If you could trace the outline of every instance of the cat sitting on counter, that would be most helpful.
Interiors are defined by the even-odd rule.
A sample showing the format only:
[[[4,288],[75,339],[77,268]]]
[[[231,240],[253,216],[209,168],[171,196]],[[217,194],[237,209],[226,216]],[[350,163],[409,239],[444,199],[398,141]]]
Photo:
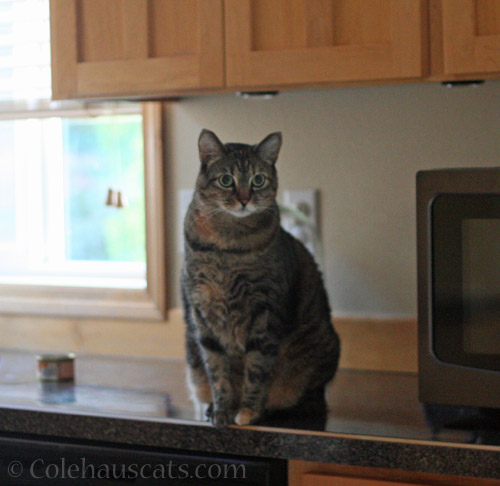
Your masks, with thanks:
[[[268,413],[292,408],[308,397],[324,397],[325,385],[333,379],[337,368],[340,350],[339,338],[332,325],[329,303],[321,275],[312,256],[302,244],[280,226],[280,216],[276,198],[278,184],[276,164],[282,141],[281,133],[272,133],[257,145],[234,143],[223,144],[212,131],[202,130],[198,143],[201,164],[194,194],[184,221],[185,257],[181,281],[186,330],[186,345],[188,369],[188,382],[194,401],[207,406],[207,415],[216,427],[231,424],[247,425],[262,420]]]

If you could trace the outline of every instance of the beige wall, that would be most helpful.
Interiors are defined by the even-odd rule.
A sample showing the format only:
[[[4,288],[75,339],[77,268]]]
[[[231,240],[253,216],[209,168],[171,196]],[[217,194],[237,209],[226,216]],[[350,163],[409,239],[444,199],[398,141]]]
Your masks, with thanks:
[[[500,81],[490,81],[477,88],[446,88],[436,84],[343,88],[282,93],[271,101],[242,100],[230,94],[187,99],[167,107],[167,140],[171,191],[192,187],[198,168],[196,142],[200,130],[205,127],[213,130],[225,141],[255,143],[272,131],[281,130],[284,135],[284,144],[278,164],[281,188],[319,188],[321,197],[321,226],[324,249],[326,277],[334,315],[410,316],[416,313],[415,198],[415,174],[417,170],[438,167],[500,165]],[[177,278],[181,254],[174,247],[172,254],[175,265],[173,288],[174,302],[178,302]],[[171,218],[176,218],[177,197],[171,193]],[[175,247],[178,238],[172,238]]]
[[[318,188],[321,192],[321,219],[327,280],[334,314],[354,316],[414,317],[416,306],[414,187],[415,173],[418,169],[436,167],[500,165],[500,81],[491,81],[478,88],[447,89],[437,84],[347,88],[283,93],[271,101],[246,101],[231,95],[217,95],[186,99],[166,106],[166,133],[169,201],[167,205],[170,242],[170,303],[179,305],[177,282],[181,259],[177,246],[177,189],[192,187],[198,168],[196,141],[202,127],[212,128],[225,141],[257,142],[269,132],[279,130],[284,132],[284,144],[278,164],[282,188]],[[71,350],[84,353],[120,354],[183,357],[183,325],[179,312],[173,312],[168,323],[125,322],[101,320],[33,318],[17,316],[0,316],[0,346],[38,350]],[[344,366],[357,367],[371,352],[373,362],[386,357],[388,348],[397,350],[403,356],[374,365],[380,369],[394,369],[416,369],[415,321],[407,320],[376,321],[336,320],[344,342]],[[386,345],[392,338],[398,345]]]

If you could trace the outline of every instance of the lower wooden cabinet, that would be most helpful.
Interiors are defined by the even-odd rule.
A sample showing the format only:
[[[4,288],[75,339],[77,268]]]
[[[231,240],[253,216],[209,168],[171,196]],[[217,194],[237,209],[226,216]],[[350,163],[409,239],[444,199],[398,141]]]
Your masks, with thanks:
[[[415,483],[407,483],[370,479],[363,478],[345,477],[335,476],[324,474],[307,473],[302,476],[300,484],[303,486],[415,486]]]
[[[289,461],[288,473],[289,477],[288,482],[289,486],[500,486],[500,480],[486,479],[438,474],[434,474],[397,470],[349,466],[301,461]]]

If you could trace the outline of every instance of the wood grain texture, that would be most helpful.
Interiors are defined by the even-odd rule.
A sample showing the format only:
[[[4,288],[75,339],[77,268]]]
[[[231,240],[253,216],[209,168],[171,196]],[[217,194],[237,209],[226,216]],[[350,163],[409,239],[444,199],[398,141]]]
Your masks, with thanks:
[[[476,34],[479,36],[500,35],[500,0],[476,0],[475,6],[476,16]]]
[[[363,479],[350,477],[330,476],[332,475],[310,473],[306,473],[302,476],[302,480],[301,482],[302,486],[411,486],[407,483],[370,479],[365,478]]]
[[[53,98],[57,99],[76,98],[94,99],[111,98],[149,99],[187,94],[233,91],[237,89],[265,90],[372,84],[421,80],[432,81],[498,78],[500,71],[500,0],[257,0],[116,0],[105,2],[98,0],[51,0]]]
[[[107,61],[117,60],[124,57],[123,47],[124,27],[123,19],[124,17],[124,3],[128,0],[115,0],[102,2],[102,0],[66,0],[67,3],[72,3],[76,13],[77,21],[77,30],[78,62]]]
[[[430,71],[431,76],[435,76],[435,77],[443,75],[444,71],[443,33],[442,6],[441,0],[429,0],[429,23]]]
[[[162,97],[169,93],[212,88],[219,89],[223,87],[224,79],[222,0],[114,0],[105,2],[101,0],[52,0],[51,17],[53,60],[54,98],[60,99],[73,98],[101,99],[127,97]]]
[[[165,318],[167,310],[167,276],[168,268],[166,255],[167,251],[165,208],[166,203],[164,190],[165,186],[163,128],[163,110],[162,103],[143,103],[143,122],[144,154],[146,162],[144,168],[146,212],[145,218],[146,230],[147,288],[148,294],[155,305],[160,317]]]
[[[414,2],[398,2],[398,9],[392,6],[390,19],[391,23],[392,40],[391,41],[393,61],[393,73],[400,77],[407,77],[415,74],[417,68],[420,76],[426,75],[428,71],[428,24],[427,20],[428,12],[428,7],[427,2],[421,3],[417,6]],[[408,19],[414,19],[410,23]]]
[[[387,79],[392,78],[417,78],[423,75],[422,53],[425,31],[424,2],[417,0],[373,0],[345,2],[316,0],[312,2],[301,0],[286,2],[282,0],[225,0],[226,51],[227,86],[242,87],[256,87],[266,85],[286,85]]]
[[[198,10],[199,2],[196,0],[150,0],[149,19],[149,37],[151,56],[155,58],[158,57],[164,57],[192,55],[197,55],[200,48],[197,41],[199,37],[200,22],[198,20],[200,13]]]
[[[412,485],[429,486],[500,486],[499,480],[452,476],[374,468],[370,468],[299,461],[289,461],[289,486],[408,486]]]
[[[148,44],[148,5],[147,0],[123,0],[123,27],[122,31],[123,39],[123,59],[145,59],[149,57]]]
[[[72,342],[71,349],[97,354],[137,355],[147,357],[171,357],[184,358],[184,323],[181,309],[171,309],[165,321],[152,323],[135,320],[115,320],[74,318],[44,318],[12,316],[0,316],[0,347],[55,350],[64,349],[63,343]],[[346,369],[361,369],[385,371],[417,372],[417,333],[415,320],[389,320],[350,318],[333,319],[342,341],[342,349],[340,367]]]
[[[238,28],[238,24],[249,24],[252,35],[252,50],[259,51],[275,51],[293,48],[302,48],[307,46],[306,25],[306,6],[302,0],[293,0],[285,2],[281,0],[252,0],[245,9],[241,8],[241,12],[249,13],[244,18],[240,15],[234,27]],[[231,5],[226,5],[226,16],[232,12],[227,10]],[[233,38],[228,38],[228,43],[232,42]]]
[[[52,92],[53,98],[57,99],[68,98],[76,91],[76,70],[78,50],[77,43],[77,21],[76,10],[74,6],[70,1],[50,0],[51,55],[52,85]]]
[[[111,355],[121,355],[165,358],[163,357],[184,358],[183,343],[184,329],[180,312],[171,312],[165,322],[124,321],[116,320],[72,318],[4,316],[0,317],[0,347],[36,351],[55,352],[72,350],[84,354]]]
[[[191,56],[176,56],[172,58],[140,59],[79,63],[77,67],[77,83],[78,97],[92,96],[98,98],[111,97],[115,94],[139,94],[156,90],[181,89],[195,88],[199,86],[199,73],[198,66]]]
[[[487,1],[483,0],[441,0],[443,60],[443,74],[500,73],[500,0]]]
[[[342,349],[340,361],[340,368],[414,372],[418,371],[417,358],[417,331],[416,320],[412,318],[406,319],[378,319],[347,317],[334,318],[333,322],[342,340]]]
[[[329,47],[344,45],[361,45],[380,42],[389,43],[391,39],[391,27],[390,4],[385,0],[352,0],[348,2],[344,0],[294,0],[286,2],[282,0],[251,0],[250,6],[251,18],[250,22],[252,33],[252,47],[254,51],[265,50],[283,50],[297,48]]]
[[[340,40],[337,36],[341,29],[336,29],[334,23],[335,19],[341,18],[338,11],[334,8],[338,2],[333,3],[327,0],[312,0],[307,4],[306,19],[306,45],[309,47],[320,47],[340,44]]]
[[[359,0],[346,2],[345,0],[335,0],[332,4],[333,9],[332,14],[331,21],[333,25],[334,37],[334,45],[363,45],[373,43],[391,43],[391,5],[385,0],[370,0],[367,2],[364,0]]]
[[[132,320],[136,319],[155,320],[162,316],[146,289],[120,289],[84,287],[9,285],[3,283],[0,287],[0,308],[4,314],[13,315],[40,315],[81,317],[79,316],[115,318]]]
[[[199,24],[199,34],[198,38],[199,54],[199,86],[221,87],[225,85],[224,35],[223,5],[222,0],[198,0]]]

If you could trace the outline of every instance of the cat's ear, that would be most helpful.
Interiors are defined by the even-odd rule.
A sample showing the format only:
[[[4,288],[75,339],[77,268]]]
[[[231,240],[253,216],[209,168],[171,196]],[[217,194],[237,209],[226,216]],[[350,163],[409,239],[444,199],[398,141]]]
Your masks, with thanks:
[[[211,162],[223,156],[226,152],[224,146],[215,133],[207,129],[203,129],[200,134],[198,141],[199,153],[201,163],[208,166]]]
[[[268,162],[274,165],[276,163],[278,156],[282,143],[282,136],[281,132],[274,132],[269,135],[260,142],[254,149],[257,154],[263,159]]]

